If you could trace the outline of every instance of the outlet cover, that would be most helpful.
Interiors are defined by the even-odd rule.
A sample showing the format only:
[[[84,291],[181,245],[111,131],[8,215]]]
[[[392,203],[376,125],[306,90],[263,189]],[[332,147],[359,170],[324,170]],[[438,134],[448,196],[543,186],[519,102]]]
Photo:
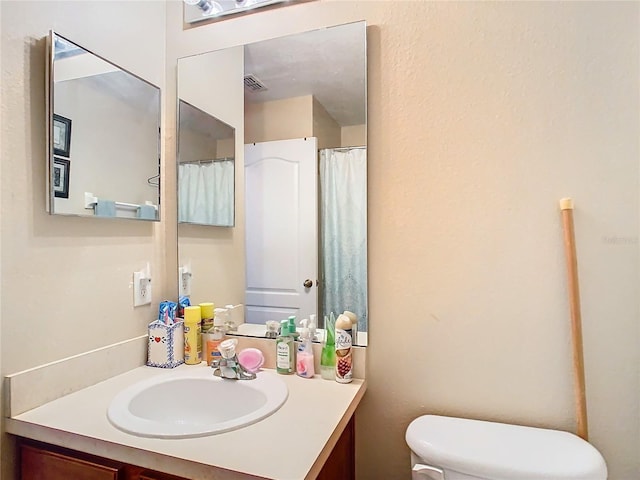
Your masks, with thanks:
[[[134,307],[150,304],[152,299],[151,279],[146,276],[144,272],[134,272],[133,277],[133,285],[134,303]]]
[[[190,272],[188,267],[179,267],[179,296],[187,296],[191,295],[191,278],[192,274]]]

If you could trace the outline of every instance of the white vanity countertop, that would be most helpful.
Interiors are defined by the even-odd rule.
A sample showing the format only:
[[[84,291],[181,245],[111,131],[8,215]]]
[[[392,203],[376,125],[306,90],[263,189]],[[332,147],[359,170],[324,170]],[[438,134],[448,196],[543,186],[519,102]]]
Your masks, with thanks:
[[[151,469],[197,480],[261,478],[284,480],[298,480],[315,478],[367,389],[364,380],[355,379],[348,385],[322,379],[318,374],[314,379],[303,379],[295,375],[279,375],[289,389],[288,399],[278,411],[258,423],[226,433],[190,439],[162,439],[138,437],[122,432],[110,424],[106,414],[110,402],[117,393],[136,382],[158,375],[169,375],[176,371],[143,366],[45,404],[6,420],[6,429],[9,433]],[[175,404],[179,407],[185,400],[209,402],[215,407],[216,398],[191,399],[186,392],[176,392]],[[209,368],[203,363],[198,366],[180,365],[177,369]]]

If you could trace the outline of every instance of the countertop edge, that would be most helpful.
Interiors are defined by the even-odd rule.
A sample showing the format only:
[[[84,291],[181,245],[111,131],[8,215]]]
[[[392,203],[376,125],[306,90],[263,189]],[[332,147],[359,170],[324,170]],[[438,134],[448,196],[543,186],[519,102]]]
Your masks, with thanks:
[[[229,465],[214,464],[201,458],[193,458],[165,451],[159,451],[144,445],[134,445],[115,441],[111,439],[92,434],[89,426],[87,432],[70,429],[66,430],[63,424],[50,423],[33,419],[27,418],[5,418],[5,430],[10,434],[110,459],[121,462],[171,474],[201,480],[221,480],[270,479],[275,478],[272,473],[263,472],[250,467],[244,472],[236,466],[230,470]],[[355,412],[368,387],[364,380],[359,380],[356,391],[346,407],[340,408],[339,419],[319,450],[312,450],[318,454],[305,472],[301,471],[294,478],[308,480],[316,479],[349,421]],[[305,383],[299,384],[305,390]],[[293,379],[303,382],[310,380]],[[339,417],[335,415],[333,422]]]

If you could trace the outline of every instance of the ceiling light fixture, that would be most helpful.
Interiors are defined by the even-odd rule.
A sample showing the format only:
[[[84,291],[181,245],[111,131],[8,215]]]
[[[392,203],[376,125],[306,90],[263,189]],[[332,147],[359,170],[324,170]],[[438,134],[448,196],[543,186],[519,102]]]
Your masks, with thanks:
[[[207,19],[221,17],[251,10],[279,3],[295,3],[296,0],[184,0],[185,7],[184,10],[184,18],[186,23],[192,23]]]

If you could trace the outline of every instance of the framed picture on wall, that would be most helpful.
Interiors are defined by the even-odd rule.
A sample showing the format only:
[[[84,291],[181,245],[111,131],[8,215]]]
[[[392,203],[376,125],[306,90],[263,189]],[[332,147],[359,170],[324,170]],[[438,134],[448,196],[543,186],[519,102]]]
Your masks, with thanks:
[[[53,140],[54,154],[66,157],[70,157],[71,120],[56,114],[53,114]]]
[[[54,157],[53,175],[52,179],[55,197],[64,198],[68,198],[69,194],[69,182],[70,164],[70,160]]]

